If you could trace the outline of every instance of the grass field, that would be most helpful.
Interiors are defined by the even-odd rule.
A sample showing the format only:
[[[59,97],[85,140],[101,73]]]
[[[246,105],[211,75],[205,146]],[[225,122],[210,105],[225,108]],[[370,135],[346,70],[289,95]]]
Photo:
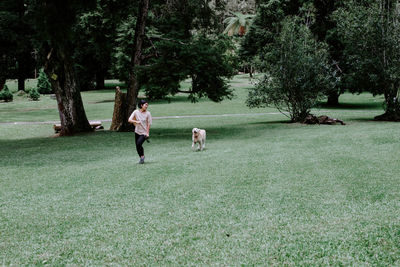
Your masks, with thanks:
[[[182,96],[173,97],[170,103],[163,101],[150,103],[149,109],[155,117],[179,115],[241,114],[234,116],[154,119],[151,134],[151,143],[145,143],[146,164],[139,166],[131,133],[119,133],[104,131],[65,138],[52,138],[51,124],[16,125],[0,123],[0,147],[3,155],[0,166],[0,265],[204,265],[349,266],[400,266],[400,123],[371,121],[374,116],[382,113],[380,99],[367,94],[356,96],[346,94],[340,98],[341,107],[333,109],[322,105],[313,112],[340,118],[347,122],[346,126],[287,124],[287,118],[271,108],[250,110],[244,105],[247,90],[251,85],[243,75],[232,82],[237,98],[217,104],[204,100],[193,105]],[[1,122],[58,120],[54,100],[45,98],[37,103],[21,98],[11,103],[0,103]],[[83,96],[88,117],[93,120],[111,118],[113,90],[85,92]],[[191,131],[193,127],[205,128],[207,132],[206,151],[191,152]]]

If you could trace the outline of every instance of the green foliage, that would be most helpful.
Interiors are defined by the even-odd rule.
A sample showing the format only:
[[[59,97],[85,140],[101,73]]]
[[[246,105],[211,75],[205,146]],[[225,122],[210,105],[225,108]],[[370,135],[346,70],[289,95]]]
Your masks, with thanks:
[[[282,23],[282,30],[274,45],[273,49],[267,54],[265,64],[268,72],[255,89],[252,89],[247,100],[247,105],[251,107],[263,107],[272,105],[283,111],[289,112],[290,119],[295,122],[302,121],[310,112],[310,110],[323,95],[334,86],[334,80],[329,65],[328,54],[325,46],[314,39],[310,30],[298,17],[289,17]]]
[[[280,0],[272,0],[270,1],[263,1],[263,2],[258,9],[257,14],[250,28],[248,33],[242,41],[242,45],[240,49],[240,54],[241,58],[245,58],[249,61],[253,56],[259,55],[263,59],[265,53],[263,52],[269,50],[271,45],[274,41],[275,37],[280,33],[281,25],[280,25],[288,11],[284,2]],[[258,66],[258,67],[262,69],[262,66]]]
[[[48,79],[47,74],[42,70],[44,69],[40,69],[39,74],[37,85],[37,91],[41,94],[48,94],[53,93],[53,91],[50,83]]]
[[[116,47],[117,29],[128,13],[132,16],[135,16],[135,9],[137,5],[137,1],[107,1],[97,0],[97,4],[95,8],[88,9],[84,13],[80,14],[74,29],[76,33],[77,39],[76,44],[79,48],[75,52],[77,76],[81,91],[96,89],[100,89],[101,84],[112,68],[112,62],[113,52]],[[134,31],[136,25],[132,24],[130,30]]]
[[[31,100],[36,101],[38,101],[40,97],[40,94],[36,88],[32,88],[29,92],[29,96]]]
[[[399,103],[400,69],[400,26],[399,28],[400,18],[399,7],[396,1],[391,0],[387,1],[379,0],[381,1],[351,1],[346,6],[335,13],[335,19],[337,23],[338,32],[345,46],[344,50],[348,72],[345,77],[345,82],[348,88],[353,92],[369,91],[375,95],[382,94],[385,96],[385,112],[399,118],[400,114],[397,107]]]
[[[33,48],[32,45],[32,41],[35,31],[29,21],[29,16],[27,11],[28,1],[17,0],[1,0],[0,3],[0,81],[4,81],[6,79],[19,79],[19,90],[24,90],[24,85],[23,80],[33,75],[33,70],[35,66],[35,61],[32,55]]]
[[[44,65],[46,61],[54,59],[58,57],[57,61],[67,61],[73,63],[74,71],[74,77],[70,76],[79,87],[82,83],[76,73],[79,73],[80,67],[83,60],[81,54],[86,54],[87,50],[93,47],[94,43],[90,43],[87,37],[81,30],[80,17],[96,8],[96,0],[81,1],[75,0],[70,0],[62,1],[52,0],[45,3],[41,1],[33,1],[28,5],[32,23],[37,31],[39,53],[41,64]],[[90,63],[94,61],[92,58],[86,62]],[[93,32],[91,28],[87,26],[89,32]],[[49,55],[53,56],[48,59]]]
[[[257,69],[261,71],[265,71],[267,66],[264,66],[265,58],[271,49],[275,49],[274,44],[275,40],[279,35],[282,28],[282,23],[286,17],[295,15],[303,18],[303,22],[309,25],[311,31],[316,37],[318,41],[325,42],[331,59],[336,67],[338,77],[340,76],[340,72],[346,70],[345,66],[341,64],[342,56],[342,44],[337,35],[335,28],[335,24],[331,17],[332,12],[342,5],[342,0],[317,0],[313,1],[309,0],[296,1],[278,0],[261,0],[255,19],[248,32],[242,40],[242,44],[239,51],[241,61],[246,62],[251,62],[254,60],[261,60],[261,64],[254,64]],[[338,79],[335,89],[329,92],[338,95],[344,91],[344,86],[340,84],[340,80]]]
[[[236,61],[233,55],[229,53],[232,47],[231,42],[224,36],[218,36],[203,33],[210,31],[212,25],[211,21],[213,15],[209,6],[202,1],[197,0],[185,1],[181,0],[173,3],[162,1],[153,3],[150,8],[142,54],[143,55],[142,66],[136,66],[136,73],[140,80],[141,87],[150,99],[160,99],[180,92],[180,82],[189,78],[193,81],[190,90],[185,90],[191,100],[195,102],[198,98],[207,97],[216,102],[232,96],[231,92],[226,82],[234,73],[234,65]],[[116,62],[114,73],[120,79],[126,82],[129,78],[129,72],[132,68],[131,61],[133,53],[132,49],[136,22],[136,16],[129,16],[119,24],[115,58]]]
[[[9,90],[9,89],[7,85],[4,85],[4,87],[2,91],[0,93],[0,100],[2,100],[6,102],[11,102],[13,99],[13,95]]]
[[[113,68],[112,72],[113,72],[115,78],[124,81],[128,81],[130,66],[131,56],[133,52],[132,50],[135,31],[136,17],[131,15],[129,16],[119,24],[116,30],[116,45],[113,52],[114,57]]]
[[[229,40],[225,39],[220,39],[212,40],[203,36],[199,36],[184,44],[173,41],[166,41],[158,43],[158,50],[161,56],[152,60],[153,64],[142,68],[142,80],[145,80],[144,87],[147,96],[151,99],[158,99],[163,98],[170,94],[174,95],[180,91],[180,81],[191,78],[192,85],[189,91],[186,91],[192,101],[196,101],[197,98],[206,97],[216,102],[222,101],[224,97],[231,98],[232,92],[229,88],[226,79],[232,77],[235,71],[233,67],[235,62],[234,57],[226,53],[231,44]],[[170,57],[171,53],[175,56]]]
[[[240,13],[236,12],[238,13],[234,13],[234,16],[226,18],[224,21],[225,25],[226,23],[227,25],[223,33],[228,35],[229,36],[236,35],[240,35],[241,36],[245,34],[250,26],[255,15],[249,14],[244,14]]]

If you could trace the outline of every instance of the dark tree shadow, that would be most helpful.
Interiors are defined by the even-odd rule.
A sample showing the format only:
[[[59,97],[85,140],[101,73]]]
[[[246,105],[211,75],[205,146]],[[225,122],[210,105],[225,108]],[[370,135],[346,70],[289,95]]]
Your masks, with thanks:
[[[328,103],[323,103],[321,102],[317,104],[316,108],[323,108],[337,110],[344,109],[349,110],[355,110],[378,109],[382,109],[382,103],[377,102],[359,103],[339,103],[341,104],[334,106],[326,104]]]

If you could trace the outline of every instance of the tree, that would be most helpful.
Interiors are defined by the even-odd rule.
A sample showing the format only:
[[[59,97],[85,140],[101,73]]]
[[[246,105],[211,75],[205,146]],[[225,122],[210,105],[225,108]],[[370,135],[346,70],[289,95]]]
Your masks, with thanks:
[[[249,27],[250,27],[252,19],[256,16],[251,14],[234,13],[234,16],[226,18],[224,21],[227,25],[223,33],[228,35],[229,36],[230,36],[238,34],[239,36],[243,36],[246,32]]]
[[[45,66],[44,70],[50,79],[51,84],[56,96],[61,123],[61,128],[60,135],[72,135],[80,132],[91,131],[90,125],[87,119],[83,105],[75,67],[74,54],[76,47],[74,44],[76,37],[74,30],[77,17],[91,5],[96,3],[93,1],[85,1],[71,0],[59,1],[55,0],[43,1],[37,0],[32,2],[30,8],[35,20],[35,25],[41,40],[43,40],[43,50],[45,53]]]
[[[51,85],[48,78],[46,74],[43,70],[44,69],[40,69],[39,74],[37,85],[37,89],[38,93],[43,94],[49,94],[53,92],[51,86]]]
[[[383,94],[385,98],[384,107],[385,113],[374,118],[380,120],[400,120],[399,88],[400,83],[400,11],[398,1],[390,0],[381,0],[377,1],[351,1],[343,8],[337,11],[335,16],[339,34],[343,41],[345,48],[344,52],[347,60],[346,63],[349,67],[345,76],[345,83],[352,92],[359,92],[368,91],[375,95]]]
[[[257,4],[258,6],[256,16],[253,21],[248,32],[242,42],[241,55],[243,57],[253,57],[260,54],[264,54],[264,52],[269,50],[268,46],[274,42],[275,38],[280,32],[282,27],[281,25],[286,16],[305,15],[301,13],[307,13],[312,6],[313,0],[302,0],[298,1],[280,0],[259,0]],[[315,14],[314,10],[313,14]]]
[[[32,44],[32,37],[34,32],[28,21],[26,0],[2,0],[0,3],[0,62],[0,92],[3,87],[7,78],[14,78],[18,79],[18,90],[25,90],[24,81],[31,75],[35,65],[35,61],[32,56],[31,52],[33,51]]]
[[[343,54],[343,44],[341,40],[338,36],[336,23],[332,17],[332,14],[339,8],[343,6],[344,1],[340,0],[314,0],[315,12],[315,22],[312,26],[312,31],[316,36],[319,41],[326,42],[328,46],[328,50],[332,61],[337,72],[337,76],[341,77],[337,83],[335,89],[329,91],[327,95],[327,104],[331,106],[335,106],[339,105],[339,96],[345,91],[346,87],[341,81],[347,66],[344,62],[345,58]]]
[[[325,46],[315,40],[308,26],[298,17],[287,17],[282,24],[282,29],[280,35],[274,43],[273,48],[266,55],[266,60],[264,63],[266,67],[267,73],[258,86],[250,91],[247,101],[247,105],[251,107],[263,107],[273,105],[281,111],[288,112],[292,122],[303,122],[306,116],[310,114],[310,110],[324,95],[332,86],[333,81],[328,59],[328,53]]]
[[[128,88],[126,98],[126,113],[124,122],[113,121],[114,130],[123,131],[133,129],[126,121],[135,108],[139,89],[143,88],[149,98],[161,98],[181,92],[179,83],[188,78],[192,78],[192,86],[190,90],[186,91],[193,102],[200,97],[207,97],[214,101],[220,101],[226,97],[230,97],[232,93],[229,89],[225,78],[231,77],[233,73],[231,56],[227,54],[227,39],[220,40],[217,36],[210,34],[212,25],[210,21],[213,16],[213,12],[205,1],[195,0],[153,1],[150,5],[144,0],[139,2],[138,17],[128,17],[126,21],[122,23],[119,32],[117,53],[119,73],[125,75],[123,79],[128,81]],[[136,25],[135,32],[131,31],[131,25]],[[113,110],[122,110],[119,106],[115,106]],[[124,73],[127,68],[130,72]],[[210,64],[214,68],[209,68]]]
[[[343,4],[343,1],[333,0],[308,0],[298,1],[276,0],[261,0],[256,15],[248,33],[243,37],[239,53],[241,60],[245,62],[251,62],[255,60],[262,63],[256,66],[259,70],[264,71],[265,55],[272,49],[274,41],[280,33],[282,26],[282,21],[288,16],[298,15],[310,20],[310,30],[316,37],[318,41],[328,44],[328,50],[330,58],[333,62],[337,72],[337,76],[340,76],[340,72],[347,67],[341,64],[343,59],[342,50],[343,46],[337,37],[335,21],[330,17],[332,13]],[[338,82],[335,87],[327,92],[329,103],[334,105],[338,104],[339,95],[344,91],[344,86]]]
[[[122,0],[118,1],[102,0],[96,0],[96,7],[88,10],[79,16],[76,26],[77,38],[76,43],[79,47],[74,56],[77,62],[77,72],[82,90],[101,89],[105,88],[105,79],[112,68],[112,60],[114,48],[116,47],[117,29],[128,14],[136,19],[137,9],[136,1],[130,1]],[[135,26],[133,23],[133,31]]]
[[[140,66],[142,59],[142,48],[145,34],[146,22],[148,14],[149,4],[149,0],[140,0],[139,5],[133,44],[133,48],[130,57],[130,64],[128,82],[128,86],[126,98],[124,97],[125,103],[121,103],[126,108],[120,110],[125,113],[120,117],[123,118],[123,122],[117,122],[113,121],[111,125],[118,125],[118,128],[113,130],[123,131],[132,130],[133,126],[128,123],[128,119],[131,113],[135,110],[140,86],[139,81],[137,74],[137,67]],[[115,109],[119,109],[119,107],[115,107]]]
[[[226,8],[227,11],[232,12],[255,13],[255,10],[257,5],[259,1],[253,0],[224,0]]]
[[[273,48],[274,41],[278,36],[282,27],[281,24],[285,17],[289,15],[298,15],[301,4],[297,1],[273,0],[262,0],[258,2],[257,14],[255,16],[247,34],[242,38],[239,50],[239,54],[240,60],[246,64],[254,65],[259,71],[265,71],[264,63],[266,54]]]
[[[153,63],[140,68],[140,72],[143,80],[143,87],[148,97],[152,99],[158,99],[179,93],[187,93],[192,102],[197,101],[197,98],[206,97],[215,102],[220,102],[225,98],[229,98],[233,95],[231,90],[226,82],[226,78],[232,77],[235,72],[235,61],[234,56],[226,55],[232,44],[228,38],[223,38],[214,40],[202,35],[191,37],[183,43],[167,41],[156,44],[159,57],[153,60]],[[184,91],[180,89],[180,81],[190,77],[191,82],[191,89]],[[175,52],[174,57],[169,56]]]

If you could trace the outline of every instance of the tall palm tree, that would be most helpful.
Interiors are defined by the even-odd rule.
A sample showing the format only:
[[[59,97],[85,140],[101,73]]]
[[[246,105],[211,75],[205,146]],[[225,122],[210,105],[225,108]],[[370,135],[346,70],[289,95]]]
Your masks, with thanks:
[[[224,24],[228,24],[223,33],[229,35],[227,36],[231,36],[237,34],[241,36],[243,36],[246,32],[246,31],[250,26],[255,15],[250,14],[234,13],[233,14],[234,16],[226,18],[224,21]]]

